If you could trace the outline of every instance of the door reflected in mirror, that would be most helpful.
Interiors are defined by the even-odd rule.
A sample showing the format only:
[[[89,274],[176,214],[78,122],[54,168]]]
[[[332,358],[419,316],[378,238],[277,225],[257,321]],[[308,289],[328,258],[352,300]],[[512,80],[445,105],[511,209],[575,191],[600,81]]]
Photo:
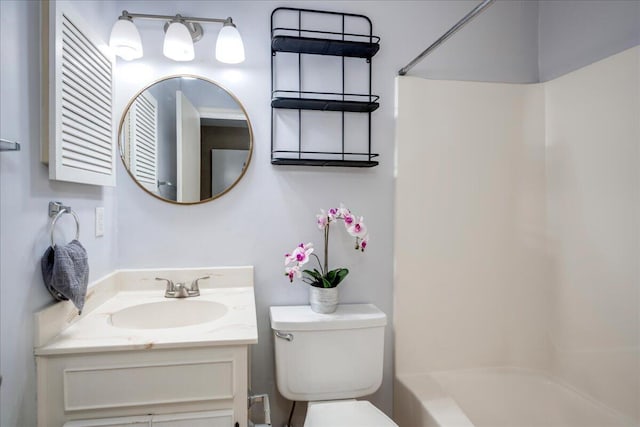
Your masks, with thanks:
[[[250,162],[253,146],[253,136],[250,122],[245,110],[235,96],[214,82],[200,77],[183,75],[165,78],[143,89],[129,104],[120,123],[119,138],[120,155],[129,174],[139,186],[152,195],[166,201],[182,204],[192,204],[212,200],[224,194],[234,187],[244,174]]]

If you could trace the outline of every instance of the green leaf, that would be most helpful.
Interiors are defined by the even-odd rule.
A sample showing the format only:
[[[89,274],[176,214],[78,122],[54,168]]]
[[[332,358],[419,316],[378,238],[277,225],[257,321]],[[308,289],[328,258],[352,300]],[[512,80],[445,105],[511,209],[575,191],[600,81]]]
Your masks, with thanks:
[[[312,286],[323,288],[332,288],[338,286],[338,284],[342,282],[349,272],[347,268],[340,268],[329,271],[324,277],[317,269],[312,270],[305,270],[302,272],[308,276],[308,280],[304,281]]]
[[[303,273],[308,275],[312,277],[316,281],[320,281],[322,277],[320,273],[316,270],[314,269],[313,271],[309,270],[304,270]]]
[[[322,275],[321,276],[320,272],[314,269],[314,271],[308,270],[304,270],[303,273],[307,275],[303,280],[304,281],[310,285],[316,287],[324,287]]]
[[[323,277],[322,279],[323,287],[325,288],[329,288],[334,287],[327,279]]]
[[[330,271],[324,276],[324,280],[326,280],[329,284],[329,286],[323,286],[326,287],[331,287],[331,288],[335,287],[345,278],[348,273],[348,269],[344,268],[338,268]]]
[[[333,271],[337,272],[336,273],[336,277],[334,282],[334,286],[336,286],[343,281],[346,276],[348,275],[349,271],[348,269],[344,268],[340,268]]]
[[[333,288],[335,286],[335,282],[337,275],[337,271],[339,270],[332,270],[327,273],[326,278],[332,285]]]

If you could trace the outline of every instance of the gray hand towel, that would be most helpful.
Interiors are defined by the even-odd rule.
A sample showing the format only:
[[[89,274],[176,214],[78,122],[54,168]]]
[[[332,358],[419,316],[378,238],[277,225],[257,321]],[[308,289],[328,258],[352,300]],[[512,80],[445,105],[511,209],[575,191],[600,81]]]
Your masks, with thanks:
[[[47,248],[41,260],[41,265],[44,282],[47,289],[56,300],[71,300],[81,313],[84,303],[88,282],[89,270],[87,253],[85,249],[78,240],[73,240],[68,244],[63,246],[59,245]]]

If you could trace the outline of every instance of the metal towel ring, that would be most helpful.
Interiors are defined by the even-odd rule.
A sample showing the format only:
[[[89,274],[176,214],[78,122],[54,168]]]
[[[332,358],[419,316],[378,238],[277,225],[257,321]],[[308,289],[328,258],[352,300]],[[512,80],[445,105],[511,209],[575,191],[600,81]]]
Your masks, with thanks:
[[[76,224],[76,235],[75,240],[79,239],[80,228],[80,224],[79,219],[74,211],[65,209],[61,209],[55,216],[52,221],[50,234],[51,240],[51,248],[55,247],[54,239],[54,235],[55,225],[58,219],[63,215],[67,213],[72,215],[74,217]]]

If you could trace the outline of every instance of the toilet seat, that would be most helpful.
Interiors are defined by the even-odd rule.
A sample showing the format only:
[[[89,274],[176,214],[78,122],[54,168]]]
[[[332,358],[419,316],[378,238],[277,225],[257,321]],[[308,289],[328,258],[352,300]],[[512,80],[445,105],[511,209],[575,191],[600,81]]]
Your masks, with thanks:
[[[368,401],[346,400],[340,401],[316,402],[309,402],[304,427],[399,427],[395,423],[376,407]]]

